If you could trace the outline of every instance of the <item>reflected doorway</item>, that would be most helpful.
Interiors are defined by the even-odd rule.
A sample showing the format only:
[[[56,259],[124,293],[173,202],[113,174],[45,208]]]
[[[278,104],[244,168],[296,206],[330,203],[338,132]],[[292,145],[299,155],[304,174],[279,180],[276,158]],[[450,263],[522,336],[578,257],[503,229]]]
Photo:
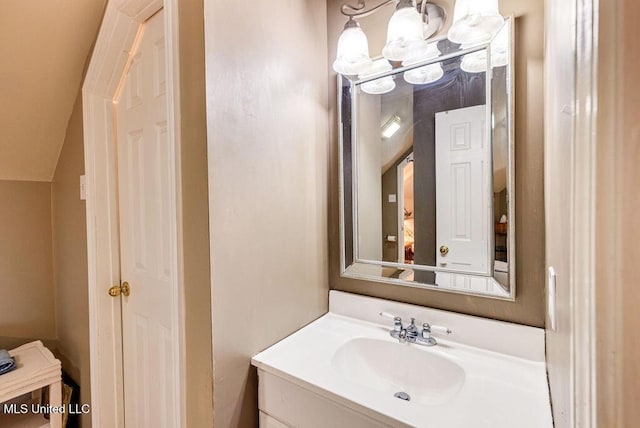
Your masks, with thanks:
[[[397,174],[398,178],[398,228],[399,232],[398,237],[398,263],[414,264],[415,243],[414,202],[414,162],[413,153],[410,153],[398,166]]]

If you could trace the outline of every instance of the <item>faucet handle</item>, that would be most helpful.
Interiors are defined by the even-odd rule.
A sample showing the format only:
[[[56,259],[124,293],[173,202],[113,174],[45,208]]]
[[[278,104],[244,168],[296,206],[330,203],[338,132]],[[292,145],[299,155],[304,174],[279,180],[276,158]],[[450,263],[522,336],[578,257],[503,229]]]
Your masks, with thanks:
[[[393,320],[396,318],[400,318],[390,313],[386,312],[382,311],[384,312],[380,312],[379,314],[381,317]]]
[[[423,332],[430,333],[434,333],[447,334],[447,335],[452,333],[452,331],[448,328],[444,326],[432,325],[428,323],[423,323]]]
[[[441,333],[439,334],[444,334],[448,335],[452,333],[452,331],[447,327],[443,326],[433,325],[431,328],[432,332]]]
[[[399,332],[404,329],[401,317],[385,312],[380,312],[380,314],[379,315],[385,318],[392,319],[394,322],[394,330],[392,331]]]

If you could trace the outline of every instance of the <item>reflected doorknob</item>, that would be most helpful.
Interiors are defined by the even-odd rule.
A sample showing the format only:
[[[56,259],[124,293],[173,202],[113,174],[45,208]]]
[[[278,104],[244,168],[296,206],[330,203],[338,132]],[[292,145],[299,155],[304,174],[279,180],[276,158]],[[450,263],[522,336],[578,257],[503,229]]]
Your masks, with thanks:
[[[124,282],[120,285],[113,286],[108,290],[108,294],[112,297],[117,297],[121,294],[127,297],[130,295],[130,286],[128,282]]]
[[[439,251],[442,256],[446,256],[448,254],[449,250],[449,248],[447,246],[443,245],[441,247],[440,245]]]
[[[121,285],[122,294],[126,297],[128,297],[130,294],[130,286],[128,282],[123,282],[122,287]]]

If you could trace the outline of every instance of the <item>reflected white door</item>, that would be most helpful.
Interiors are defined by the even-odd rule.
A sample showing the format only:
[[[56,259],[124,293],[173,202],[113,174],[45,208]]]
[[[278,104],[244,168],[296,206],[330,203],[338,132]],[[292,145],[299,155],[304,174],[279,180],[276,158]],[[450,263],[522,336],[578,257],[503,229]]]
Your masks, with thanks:
[[[116,108],[118,152],[119,199],[121,250],[121,278],[130,284],[131,292],[130,297],[122,297],[123,358],[125,409],[125,426],[138,428],[175,427],[178,423],[175,418],[178,404],[176,391],[178,383],[175,374],[174,347],[178,346],[173,340],[172,322],[177,306],[173,299],[173,269],[171,265],[171,250],[175,244],[171,238],[169,201],[170,157],[167,135],[167,104],[165,74],[164,14],[161,10],[144,24],[132,62],[127,72]]]
[[[491,204],[490,148],[485,140],[486,105],[480,105],[436,114],[436,214],[437,228],[436,255],[439,266],[452,269],[471,270],[490,274],[489,247],[490,214]]]

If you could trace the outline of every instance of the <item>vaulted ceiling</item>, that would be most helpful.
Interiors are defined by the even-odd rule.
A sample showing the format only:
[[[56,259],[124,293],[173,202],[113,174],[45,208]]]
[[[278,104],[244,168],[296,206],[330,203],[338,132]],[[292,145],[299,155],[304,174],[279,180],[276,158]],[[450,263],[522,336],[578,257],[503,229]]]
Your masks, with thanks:
[[[87,57],[98,30],[106,0],[1,0],[0,5],[0,180],[52,181],[69,119],[79,90]]]

